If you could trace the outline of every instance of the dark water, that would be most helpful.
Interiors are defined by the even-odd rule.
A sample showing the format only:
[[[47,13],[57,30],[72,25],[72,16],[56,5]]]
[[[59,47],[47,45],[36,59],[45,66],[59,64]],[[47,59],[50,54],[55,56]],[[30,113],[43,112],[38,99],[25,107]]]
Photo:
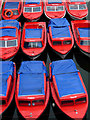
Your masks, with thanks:
[[[90,81],[89,83],[90,75],[90,59],[84,56],[84,55],[77,51],[77,49],[74,49],[73,52],[73,59],[77,67],[80,71],[82,77],[88,92],[89,97],[90,99],[90,92],[89,85]],[[15,100],[13,100],[11,108],[10,109],[12,110],[8,111],[8,112],[7,114],[3,114],[3,119],[7,120],[5,119],[14,120],[18,120],[19,118],[18,119],[17,109],[15,104]],[[60,120],[64,120],[64,117],[63,119],[59,117],[58,119],[55,115],[55,113],[58,117],[60,115],[58,111],[57,110],[53,112],[52,106],[50,103],[50,110],[49,117],[46,119],[51,120],[55,120],[59,119]],[[21,63],[21,61],[23,61],[22,53],[20,50],[16,57],[13,61],[15,61],[17,65],[17,72]],[[57,60],[57,57],[53,56],[52,58],[49,57],[48,52],[48,48],[47,50],[47,56],[46,65],[48,73],[49,73],[49,64],[53,58],[54,57],[55,60]],[[89,105],[86,117],[88,119],[86,120],[90,120],[90,105]],[[47,21],[48,24],[48,20],[44,15],[42,16],[40,21]],[[89,12],[90,10],[90,2],[87,3],[88,9]],[[69,21],[70,23],[71,19],[67,14],[66,17]],[[88,20],[90,20],[90,12],[87,17]],[[22,23],[22,26],[23,24],[25,20],[26,19],[21,19]]]

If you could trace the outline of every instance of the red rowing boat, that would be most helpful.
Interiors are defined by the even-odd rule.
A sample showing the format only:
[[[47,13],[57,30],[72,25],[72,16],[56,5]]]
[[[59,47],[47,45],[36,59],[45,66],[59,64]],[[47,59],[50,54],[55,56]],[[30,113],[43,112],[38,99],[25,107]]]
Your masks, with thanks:
[[[1,115],[7,110],[11,103],[13,99],[15,89],[16,77],[16,67],[14,63],[10,61],[0,61],[0,115]]]
[[[43,4],[42,0],[26,0],[24,1],[23,12],[23,16],[27,19],[31,21],[35,21],[39,19],[40,19],[40,18],[43,13]]]
[[[66,12],[65,8],[65,4],[63,0],[53,0],[55,1],[50,0],[46,0],[44,3],[44,12],[46,16],[50,19],[55,18],[63,18],[65,16]]]
[[[24,25],[22,36],[21,45],[22,50],[25,54],[29,56],[30,59],[35,59],[43,54],[44,51],[46,46],[46,26],[45,22],[26,22]]]
[[[28,120],[29,119],[36,119],[40,117],[42,115],[46,108],[48,104],[49,100],[50,93],[48,92],[50,91],[49,86],[49,82],[47,78],[46,68],[44,62],[40,61],[26,61],[22,62],[20,69],[18,73],[17,86],[16,85],[15,99],[18,110],[23,117]]]
[[[88,10],[85,0],[66,0],[65,5],[66,3],[66,8],[69,15],[74,19],[82,19],[86,18],[88,14]]]
[[[1,32],[0,37],[0,59],[7,60],[8,59],[12,59],[17,53],[19,49],[20,45],[20,41],[21,31],[21,27],[20,29],[21,25],[18,21],[14,20],[3,20],[1,21],[0,22],[0,34]]]
[[[82,120],[85,115],[88,107],[88,95],[84,84],[81,76],[79,70],[77,70],[77,69],[74,62],[72,61],[74,60],[69,59],[67,60],[61,60],[52,62],[52,64],[50,64],[50,74],[51,84],[50,82],[52,96],[54,101],[56,105],[56,107],[58,107],[60,111],[64,114],[64,118],[65,116],[69,118],[76,119],[76,120],[78,119]]]
[[[79,48],[79,50],[87,56],[90,57],[90,33],[89,35],[90,31],[90,20],[78,20],[76,21],[72,21],[71,24],[72,22],[72,27],[75,40],[77,48]]]
[[[12,0],[14,1],[10,0],[5,0],[2,10],[2,15],[3,19],[9,20],[10,19],[19,19],[22,13],[22,10],[23,4],[22,0]]]

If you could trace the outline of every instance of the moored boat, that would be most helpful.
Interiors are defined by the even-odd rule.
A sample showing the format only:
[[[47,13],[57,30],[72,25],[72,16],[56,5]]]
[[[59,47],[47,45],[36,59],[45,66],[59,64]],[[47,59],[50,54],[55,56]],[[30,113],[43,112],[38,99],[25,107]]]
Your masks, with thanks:
[[[46,26],[45,22],[26,22],[24,25],[22,36],[21,45],[22,51],[31,59],[35,59],[42,55],[43,55],[46,45]]]
[[[51,81],[50,83],[52,96],[54,101],[56,105],[64,115],[65,118],[65,116],[72,119],[83,119],[86,113],[88,106],[88,96],[87,91],[84,84],[81,76],[79,70],[77,70],[77,69],[74,62],[72,62],[74,61],[70,59],[68,60],[63,60],[55,61],[50,64],[50,77]]]
[[[65,16],[66,12],[65,8],[65,4],[63,0],[53,0],[55,1],[49,0],[45,0],[44,5],[44,12],[48,19],[49,17],[49,19],[56,18],[63,18]]]
[[[3,19],[9,20],[10,19],[19,19],[22,13],[22,10],[23,4],[22,0],[12,0],[14,1],[10,0],[5,0],[2,10],[2,15]]]
[[[37,21],[39,18],[40,20],[40,18],[43,13],[43,1],[41,0],[26,0],[24,1],[23,10],[23,16],[27,19],[31,21]]]
[[[18,73],[17,83],[15,95],[15,99],[18,110],[23,117],[28,120],[29,119],[36,119],[40,117],[42,115],[46,108],[48,104],[49,100],[50,93],[49,92],[50,88],[49,90],[49,82],[47,78],[47,74],[46,69],[44,62],[40,61],[25,61],[23,62],[22,63],[20,69]]]
[[[90,59],[90,20],[76,20],[78,21],[74,21],[70,22],[72,23],[72,28],[75,40],[76,45],[79,50],[80,51],[85,55],[89,57]]]
[[[15,63],[14,63],[10,61],[0,61],[0,115],[2,115],[8,108],[10,106],[13,99],[15,90],[16,76],[16,68]]]
[[[18,21],[14,20],[4,20],[0,21],[0,59],[4,60],[11,59],[15,56],[19,49],[20,45],[21,30],[21,25]]]
[[[68,14],[72,17],[70,18],[77,19],[82,19],[86,18],[88,14],[88,10],[85,0],[66,0],[65,5],[66,3],[66,7]]]
[[[54,52],[58,55],[63,59],[66,57],[73,47],[74,43],[74,41],[70,26],[70,25],[66,19],[67,18],[61,18],[57,19],[51,19],[49,24],[48,27],[48,41],[49,45],[53,52]]]

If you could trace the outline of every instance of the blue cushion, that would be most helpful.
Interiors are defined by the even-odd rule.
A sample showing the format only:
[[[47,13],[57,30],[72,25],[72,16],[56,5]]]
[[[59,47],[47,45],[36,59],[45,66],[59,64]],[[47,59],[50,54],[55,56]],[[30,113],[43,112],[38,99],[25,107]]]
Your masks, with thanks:
[[[25,38],[41,38],[42,36],[42,29],[25,29]]]

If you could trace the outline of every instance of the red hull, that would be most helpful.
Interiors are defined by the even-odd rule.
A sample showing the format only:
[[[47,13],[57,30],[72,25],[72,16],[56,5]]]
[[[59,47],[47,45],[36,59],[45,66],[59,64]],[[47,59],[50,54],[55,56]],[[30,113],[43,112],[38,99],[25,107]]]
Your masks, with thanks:
[[[11,103],[12,102],[15,90],[16,78],[16,65],[14,63],[14,70],[13,81],[12,78],[13,77],[9,76],[7,82],[8,83],[7,92],[5,98],[4,96],[0,96],[0,100],[4,100],[7,99],[7,103],[3,105],[0,105],[0,115],[1,115],[7,110]],[[14,82],[11,82],[12,81]]]
[[[63,1],[63,0],[62,1],[61,3],[51,3],[53,4],[50,3],[49,5],[48,0],[46,0],[44,3],[44,12],[46,16],[50,19],[55,18],[63,18],[65,15],[66,14],[65,5]],[[61,7],[63,8],[61,10],[57,11],[55,10],[54,12],[53,9],[51,8],[53,10],[48,11],[47,8],[48,7],[54,7],[54,6],[57,7]],[[62,6],[63,6],[64,7],[62,7]],[[56,9],[57,8],[55,8],[55,9]]]
[[[76,19],[81,19],[85,18],[88,14],[88,9],[85,1],[82,0],[80,3],[80,1],[76,2],[72,2],[69,0],[66,2],[65,3],[68,14],[73,18]],[[85,4],[85,9],[81,9],[80,6],[81,5],[82,5]],[[76,6],[74,6],[74,7],[73,9],[72,6],[74,5],[78,5],[77,6],[77,9],[75,7],[76,7]],[[82,3],[82,1],[83,1],[83,2]],[[71,9],[70,7],[71,6]]]
[[[87,45],[82,45],[80,44],[81,40],[83,41],[87,40],[89,42],[90,41],[90,37],[84,37],[80,37],[80,32],[79,34],[78,28],[90,28],[90,20],[79,20],[75,21],[70,22],[72,23],[72,27],[75,40],[76,44],[81,51],[85,54],[86,53],[89,57],[90,55],[90,45],[89,44]],[[89,36],[89,34],[87,35]]]
[[[23,16],[27,19],[32,21],[35,20],[39,19],[43,13],[43,4],[42,0],[40,0],[40,4],[25,4],[25,3],[24,1],[23,12]],[[31,11],[33,12],[26,11],[25,13],[25,8],[34,8],[35,7],[40,7],[40,11],[39,12],[37,11]]]
[[[46,45],[46,24],[43,22],[31,22],[33,23],[28,22],[24,24],[24,27],[22,37],[21,46],[22,50],[26,55],[30,56],[31,59],[37,58],[39,54],[40,55],[45,49]],[[38,29],[36,28],[42,29],[42,37],[40,38],[29,38],[25,39],[25,30],[26,28],[33,29]],[[33,48],[25,48],[24,45],[25,42],[34,42],[32,41],[37,42],[42,42],[42,47],[40,48],[36,47],[38,48],[31,47]]]
[[[80,78],[80,79],[85,91],[85,94],[77,94],[65,96],[61,98],[59,98],[59,94],[56,82],[55,76],[53,74],[53,77],[51,71],[51,67],[49,67],[50,73],[50,78],[51,78],[52,75],[52,82],[51,80],[50,84],[52,96],[56,104],[61,111],[66,114],[69,118],[76,119],[76,120],[79,119],[83,119],[84,115],[85,116],[88,106],[88,96],[87,91],[83,82],[82,78],[80,74],[80,72],[78,72],[78,74]],[[83,96],[83,97],[86,96],[86,103],[78,104],[62,106],[61,103],[62,100],[68,100],[66,99],[71,100],[73,100],[71,99],[76,100],[74,99],[79,98]],[[78,97],[75,97],[76,96]]]
[[[20,18],[21,14],[22,14],[23,4],[22,0],[14,0],[13,2],[19,2],[18,8],[16,9],[10,8],[12,9],[5,9],[5,5],[7,2],[11,2],[13,1],[11,0],[5,0],[5,2],[2,9],[2,15],[3,19],[9,20],[12,19],[16,19]],[[16,10],[18,11],[18,15],[14,15],[13,11]],[[8,16],[7,14],[10,10],[10,14],[12,15]]]

